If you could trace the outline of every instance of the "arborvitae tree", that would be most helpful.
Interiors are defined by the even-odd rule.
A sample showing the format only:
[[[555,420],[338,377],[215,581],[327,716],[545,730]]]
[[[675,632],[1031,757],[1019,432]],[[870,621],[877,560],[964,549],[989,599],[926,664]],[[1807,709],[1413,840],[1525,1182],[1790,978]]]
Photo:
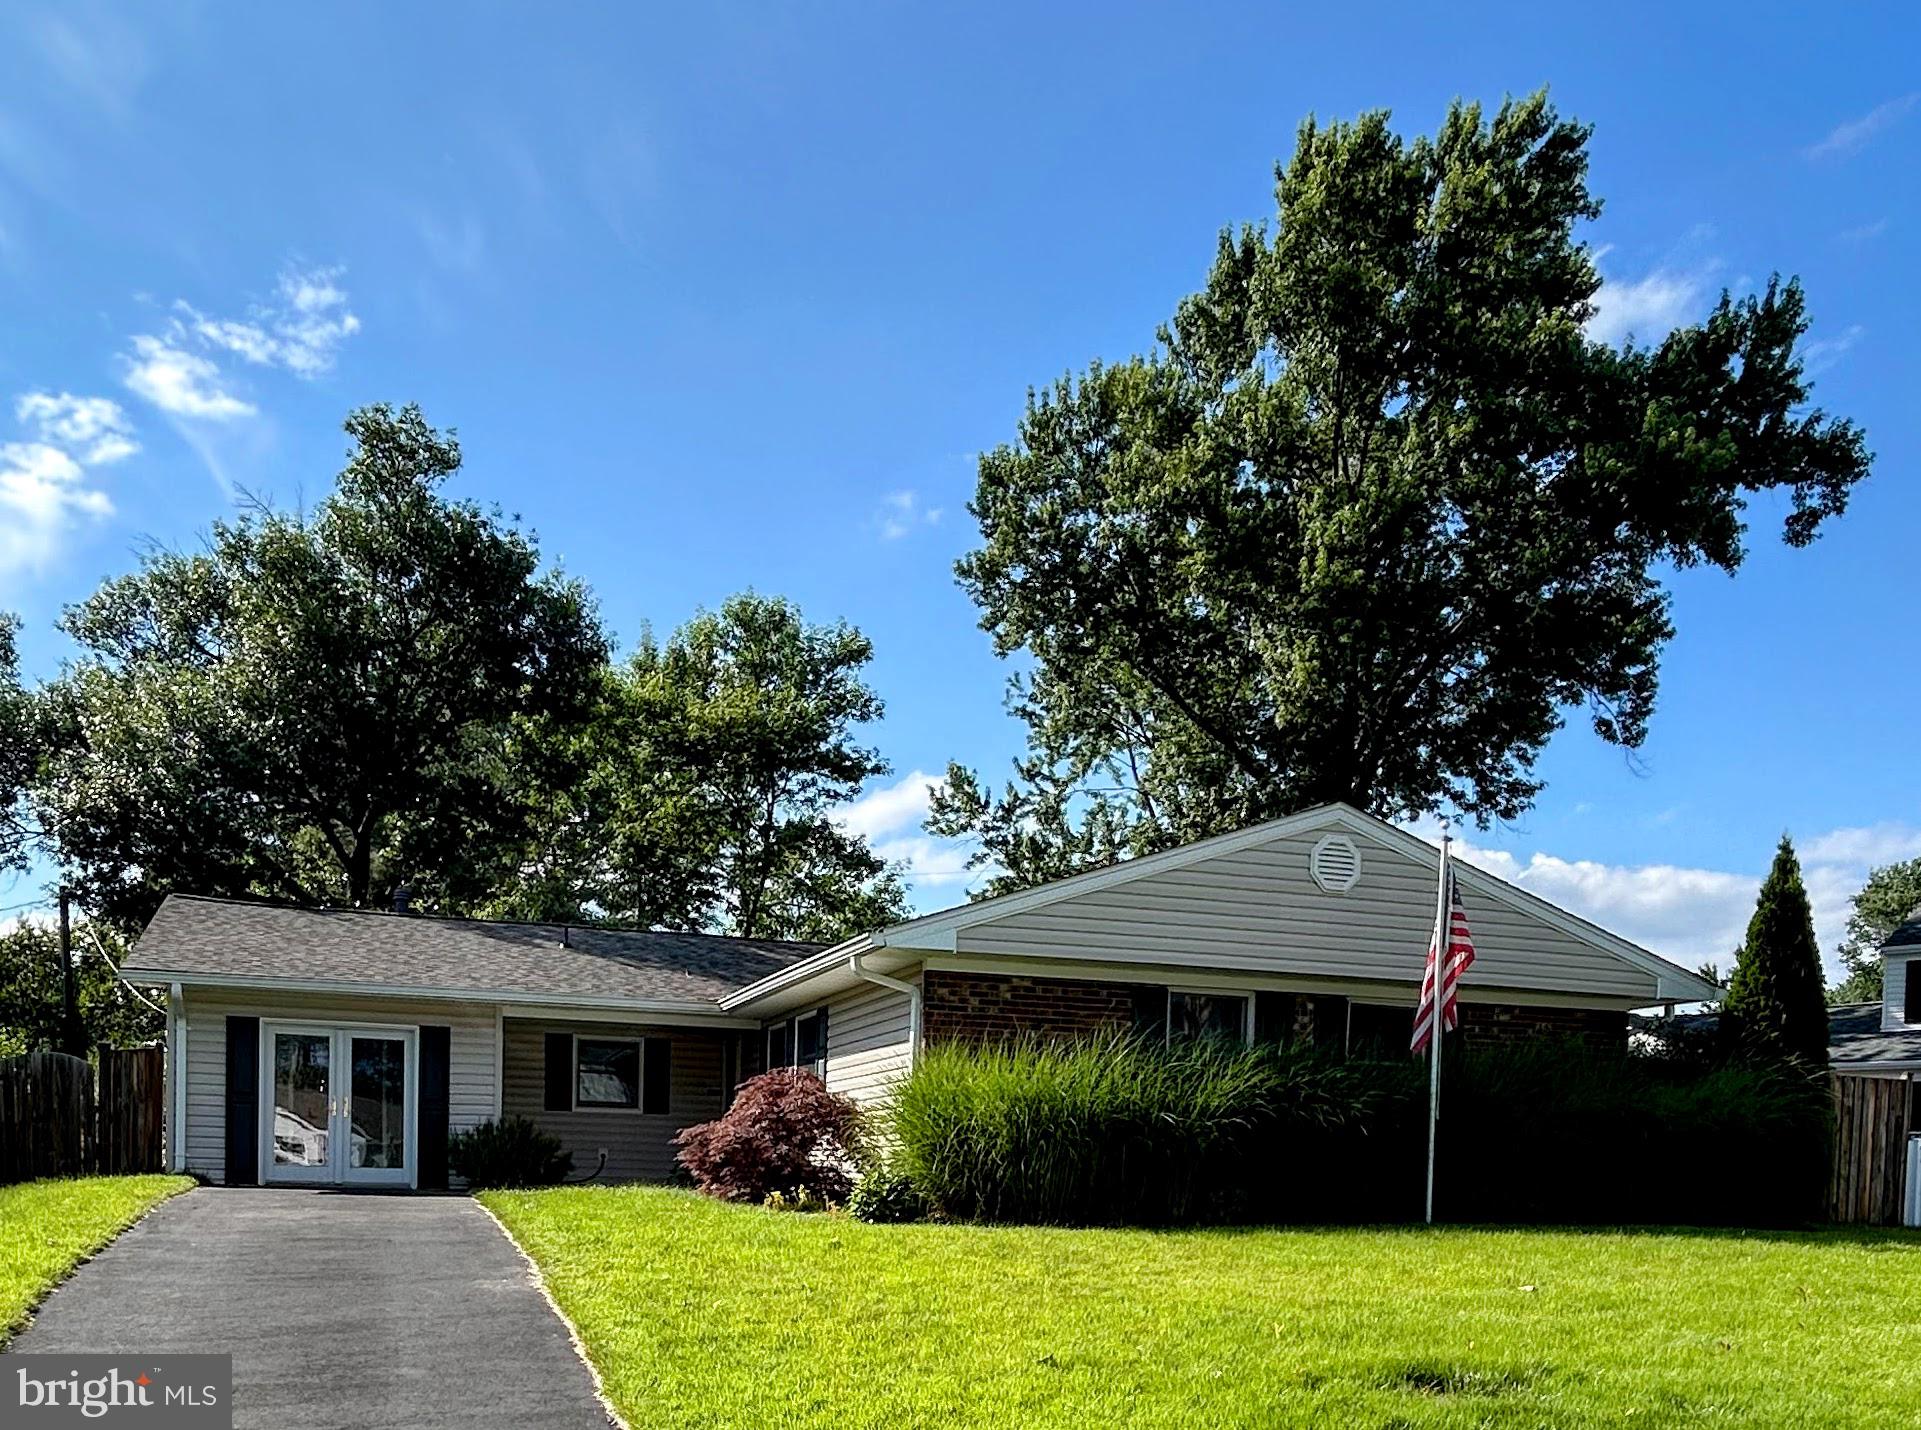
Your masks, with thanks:
[[[1762,888],[1730,981],[1722,1019],[1730,1038],[1744,1048],[1795,1058],[1812,1067],[1827,1067],[1829,1039],[1823,977],[1810,906],[1792,843],[1784,834]]]

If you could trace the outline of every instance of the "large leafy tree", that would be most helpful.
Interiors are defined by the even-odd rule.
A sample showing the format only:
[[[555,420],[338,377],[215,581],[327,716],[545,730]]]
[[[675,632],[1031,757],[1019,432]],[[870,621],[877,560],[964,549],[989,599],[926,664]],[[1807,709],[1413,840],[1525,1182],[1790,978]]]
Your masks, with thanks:
[[[1010,703],[1029,728],[1029,750],[1000,794],[967,769],[951,769],[929,827],[978,839],[1005,888],[1333,799],[1400,818],[1451,806],[1481,820],[1519,815],[1540,790],[1535,757],[1571,709],[1584,709],[1600,738],[1629,749],[1642,743],[1655,705],[1659,656],[1672,631],[1665,568],[1742,564],[1747,498],[1759,492],[1786,496],[1785,540],[1800,547],[1844,504],[1870,462],[1857,427],[1811,408],[1796,346],[1807,325],[1799,285],[1775,281],[1650,344],[1608,345],[1587,335],[1601,281],[1575,229],[1600,211],[1586,181],[1588,133],[1535,96],[1483,112],[1457,103],[1434,137],[1400,138],[1380,112],[1323,128],[1309,120],[1278,180],[1275,225],[1224,233],[1205,289],[1182,302],[1152,352],[1031,394],[1015,441],[982,455],[973,503],[983,541],[957,569],[1000,653],[1023,660]]]
[[[1828,991],[1831,1003],[1879,1002],[1883,995],[1883,966],[1878,950],[1897,927],[1921,910],[1921,857],[1873,868],[1861,890],[1854,895],[1839,956],[1847,972],[1843,980]]]
[[[105,917],[141,919],[169,889],[366,905],[401,881],[456,909],[476,900],[494,872],[494,852],[524,838],[524,813],[506,760],[515,730],[529,720],[562,729],[585,716],[607,648],[585,589],[541,567],[535,542],[496,513],[441,493],[461,462],[455,438],[432,429],[417,408],[371,406],[347,418],[352,451],[334,489],[310,515],[261,507],[215,526],[203,551],[150,553],[133,574],[108,582],[62,620],[82,654],[42,695],[51,749],[32,796],[84,906]]]
[[[0,1056],[64,1046],[65,998],[58,930],[45,924],[20,920],[0,934]],[[86,1046],[103,1041],[121,1047],[136,1046],[160,1036],[165,1017],[126,986],[114,972],[128,950],[112,928],[80,920],[73,928],[73,964],[82,1037]]]
[[[1730,1043],[1743,1049],[1797,1059],[1812,1069],[1828,1066],[1828,1022],[1819,952],[1799,862],[1789,839],[1783,835],[1770,871],[1762,883],[1743,945],[1738,951],[1720,1017]]]
[[[834,939],[906,916],[902,879],[863,840],[836,823],[832,814],[889,767],[857,734],[882,714],[882,702],[862,676],[873,650],[865,635],[846,625],[809,625],[790,602],[749,593],[697,616],[661,644],[647,637],[627,662],[606,672],[594,718],[559,750],[540,732],[528,744],[548,749],[549,764],[530,795],[538,832],[513,891],[496,908],[526,916],[597,919],[746,936]]]

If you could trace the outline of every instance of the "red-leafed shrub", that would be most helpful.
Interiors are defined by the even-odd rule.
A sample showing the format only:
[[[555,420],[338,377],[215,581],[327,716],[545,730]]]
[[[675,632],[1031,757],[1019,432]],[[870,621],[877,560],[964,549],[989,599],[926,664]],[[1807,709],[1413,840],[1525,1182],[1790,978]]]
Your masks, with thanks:
[[[861,1123],[855,1104],[828,1091],[818,1077],[807,1070],[780,1068],[760,1075],[739,1086],[732,1106],[720,1119],[688,1128],[677,1137],[678,1159],[701,1192],[728,1200],[761,1203],[773,1192],[791,1198],[804,1187],[831,1202],[843,1202],[850,1188]]]

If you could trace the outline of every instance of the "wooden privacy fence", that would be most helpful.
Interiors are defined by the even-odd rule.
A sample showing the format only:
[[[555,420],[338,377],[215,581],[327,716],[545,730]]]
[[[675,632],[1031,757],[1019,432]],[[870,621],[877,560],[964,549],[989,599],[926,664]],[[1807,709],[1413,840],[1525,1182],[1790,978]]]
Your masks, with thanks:
[[[1834,1158],[1829,1194],[1829,1214],[1837,1222],[1898,1225],[1903,1219],[1908,1135],[1910,1131],[1910,1085],[1905,1079],[1836,1074],[1834,1078],[1835,1120]]]
[[[157,1172],[164,1168],[164,1054],[161,1048],[115,1049],[102,1045],[98,1050],[98,1084],[93,1063],[64,1053],[41,1052],[0,1059],[0,1184],[50,1177]]]

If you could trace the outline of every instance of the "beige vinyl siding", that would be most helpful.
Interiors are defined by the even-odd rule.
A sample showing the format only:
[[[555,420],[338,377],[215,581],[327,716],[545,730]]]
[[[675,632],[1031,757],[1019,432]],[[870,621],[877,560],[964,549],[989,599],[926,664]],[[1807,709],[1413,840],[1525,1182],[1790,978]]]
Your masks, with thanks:
[[[1915,958],[1903,956],[1889,956],[1883,960],[1884,986],[1882,1027],[1888,1031],[1903,1030],[1909,1026],[1904,1020],[1907,983]]]
[[[558,1138],[574,1158],[574,1174],[584,1176],[595,1168],[599,1148],[608,1150],[608,1160],[602,1181],[667,1180],[674,1173],[674,1136],[686,1127],[718,1117],[723,1109],[722,1034],[713,1031],[646,1025],[517,1019],[510,1016],[505,1023],[503,1114],[524,1116]],[[604,1038],[664,1037],[671,1041],[669,1113],[649,1114],[629,1109],[585,1109],[565,1112],[545,1110],[544,1038],[549,1031]]]
[[[1316,829],[1068,898],[961,930],[957,952],[1200,966],[1316,977],[1417,983],[1435,915],[1435,873],[1404,854],[1364,836],[1352,836],[1363,861],[1357,883],[1345,893],[1325,893],[1309,874],[1310,851],[1327,830]],[[1463,894],[1478,955],[1469,981],[1483,986],[1653,1000],[1657,986],[1651,975],[1463,882]]]
[[[226,1084],[226,1018],[231,1015],[344,1024],[445,1025],[450,1028],[449,1128],[455,1132],[494,1115],[496,1070],[494,1006],[332,995],[189,988],[184,993],[187,1034],[186,1137],[187,1170],[218,1182],[224,1179]]]
[[[906,994],[867,984],[861,989],[838,996],[827,1004],[828,1024],[825,1082],[829,1090],[869,1106],[883,1099],[891,1085],[908,1071],[912,1059],[911,1001]]]

